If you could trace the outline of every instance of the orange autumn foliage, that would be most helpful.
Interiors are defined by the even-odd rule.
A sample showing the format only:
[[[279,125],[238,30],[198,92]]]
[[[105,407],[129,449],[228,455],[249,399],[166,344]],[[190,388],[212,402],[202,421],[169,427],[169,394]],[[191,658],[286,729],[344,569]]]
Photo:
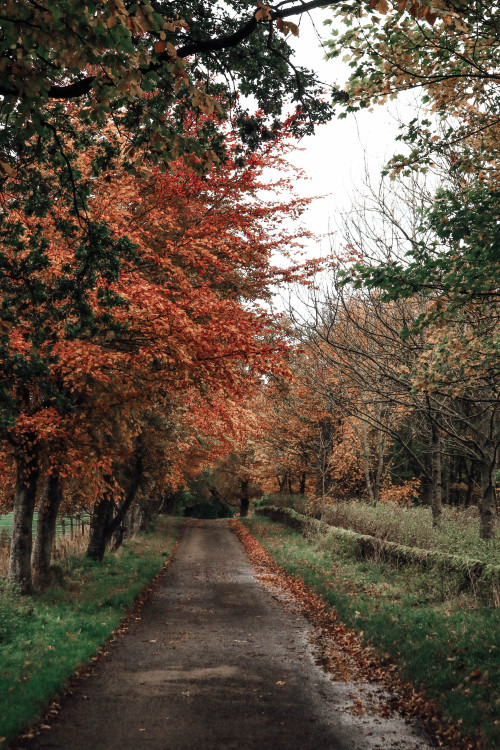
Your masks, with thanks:
[[[92,332],[68,336],[71,314],[63,314],[65,301],[60,302],[61,315],[50,321],[50,334],[37,348],[47,367],[42,379],[35,376],[24,382],[18,418],[6,431],[3,448],[8,463],[18,451],[36,444],[46,472],[55,464],[79,503],[90,503],[108,486],[118,495],[122,489],[114,467],[131,455],[136,438],[150,430],[156,435],[146,442],[157,458],[150,467],[157,483],[179,484],[199,466],[229,451],[231,435],[239,431],[240,401],[251,392],[262,374],[287,374],[284,358],[289,345],[275,330],[273,314],[263,305],[270,297],[270,285],[282,279],[301,279],[308,271],[292,264],[286,271],[272,264],[275,252],[289,253],[300,243],[302,232],[288,232],[285,223],[298,217],[307,201],[289,197],[290,180],[284,176],[271,189],[280,197],[264,201],[262,196],[269,188],[262,176],[265,167],[284,168],[285,135],[239,165],[236,142],[227,163],[201,177],[179,160],[166,175],[154,170],[142,175],[126,173],[121,157],[96,176],[91,172],[92,151],[80,156],[79,171],[92,183],[86,216],[79,226],[82,237],[88,229],[88,221],[107,226],[116,241],[126,238],[134,244],[131,252],[124,252],[114,273],[97,274],[93,288],[86,292],[85,301],[96,323]],[[81,237],[75,235],[70,243],[60,227],[67,214],[67,206],[55,196],[50,210],[44,218],[19,215],[27,239],[41,232],[46,240],[47,267],[37,273],[49,297],[63,276],[77,281],[80,261],[75,252]],[[25,356],[33,347],[32,332],[37,319],[48,315],[44,299],[30,309],[21,309],[8,333],[11,356]],[[15,383],[10,397],[20,397]]]

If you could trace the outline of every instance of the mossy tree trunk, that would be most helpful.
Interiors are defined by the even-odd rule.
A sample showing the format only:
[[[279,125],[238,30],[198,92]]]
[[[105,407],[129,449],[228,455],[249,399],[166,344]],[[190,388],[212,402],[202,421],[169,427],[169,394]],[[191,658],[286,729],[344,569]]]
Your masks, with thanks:
[[[14,496],[14,508],[8,579],[10,583],[18,586],[21,593],[26,594],[32,592],[32,576],[31,565],[32,543],[32,529],[39,472],[38,457],[38,450],[35,443],[26,441],[30,448],[16,451],[16,482]]]
[[[34,583],[36,587],[42,588],[47,586],[50,582],[50,567],[52,552],[56,534],[56,525],[58,512],[62,501],[62,493],[59,472],[56,468],[48,477],[46,495],[39,506],[38,513],[36,535],[33,549],[32,560]]]

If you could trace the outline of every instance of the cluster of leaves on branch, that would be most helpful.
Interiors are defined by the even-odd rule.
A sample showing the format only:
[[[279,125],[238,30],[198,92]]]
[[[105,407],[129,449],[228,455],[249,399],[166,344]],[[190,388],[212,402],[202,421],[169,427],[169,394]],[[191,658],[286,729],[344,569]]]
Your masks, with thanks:
[[[438,169],[448,174],[432,200],[422,212],[421,223],[434,233],[431,243],[415,242],[403,261],[355,266],[354,276],[371,287],[384,289],[387,299],[412,296],[418,292],[440,300],[440,306],[418,321],[424,324],[440,317],[461,317],[471,304],[482,314],[494,313],[498,303],[498,277],[500,270],[498,250],[500,113],[499,82],[497,61],[500,48],[500,11],[494,4],[480,2],[471,4],[440,0],[391,3],[381,2],[346,4],[338,8],[349,29],[329,42],[332,56],[338,56],[347,49],[352,71],[348,84],[350,97],[349,110],[387,102],[402,91],[419,90],[424,113],[402,125],[400,139],[408,150],[393,158],[387,168],[391,175]]]
[[[223,118],[230,116],[239,130],[242,142],[254,147],[280,130],[285,105],[292,105],[299,114],[293,125],[294,133],[312,132],[313,123],[328,120],[333,110],[320,94],[322,90],[313,73],[291,63],[292,50],[286,41],[287,34],[298,34],[298,26],[285,18],[302,13],[320,4],[315,0],[298,5],[288,1],[273,8],[258,2],[255,6],[233,2],[206,5],[202,0],[131,2],[127,0],[45,0],[41,3],[30,0],[1,0],[0,9],[2,32],[0,40],[1,118],[7,131],[0,144],[0,171],[8,175],[15,166],[14,152],[7,139],[20,131],[24,142],[49,127],[58,128],[51,105],[56,101],[74,102],[82,121],[103,124],[111,115],[116,128],[127,133],[129,156],[135,159],[146,152],[149,161],[167,164],[181,155],[202,157],[206,165],[226,152],[219,132],[208,119],[193,133],[184,129],[185,113],[217,113]],[[239,101],[238,94],[255,97],[265,117],[254,117]]]

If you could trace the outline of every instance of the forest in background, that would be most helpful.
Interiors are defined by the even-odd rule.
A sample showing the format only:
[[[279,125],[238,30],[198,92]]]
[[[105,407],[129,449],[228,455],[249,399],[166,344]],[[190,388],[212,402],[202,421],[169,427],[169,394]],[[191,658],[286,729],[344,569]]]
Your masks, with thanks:
[[[287,37],[300,33],[290,16],[313,10],[319,3],[218,7],[208,12],[201,3],[49,2],[1,2],[0,217],[2,511],[14,511],[8,578],[24,592],[48,583],[57,515],[90,514],[89,556],[96,561],[123,539],[133,509],[143,525],[191,481],[209,498],[240,503],[244,515],[253,496],[266,491],[305,493],[323,505],[340,500],[430,505],[435,526],[442,522],[442,505],[477,506],[482,539],[495,535],[500,437],[499,386],[499,317],[498,60],[500,12],[489,4],[444,2],[334,2],[329,55],[348,55],[352,73],[345,89],[324,94],[313,72],[293,67]],[[401,124],[401,151],[388,164],[381,181],[349,214],[326,262],[293,260],[304,233],[289,228],[306,204],[291,191],[296,176],[287,171],[285,155],[296,139],[330,117],[385,103],[407,89],[421,93],[414,120]],[[302,284],[302,301],[285,314],[276,314],[270,302],[278,284]],[[266,194],[265,169],[283,175]],[[32,545],[32,517],[38,508],[37,537]],[[287,265],[276,266],[276,253],[289,258]]]

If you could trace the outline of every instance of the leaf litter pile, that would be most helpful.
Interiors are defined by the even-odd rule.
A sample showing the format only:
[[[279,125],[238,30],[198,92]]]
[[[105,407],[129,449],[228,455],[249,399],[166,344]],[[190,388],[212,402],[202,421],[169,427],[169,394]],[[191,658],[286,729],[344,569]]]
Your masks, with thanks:
[[[388,691],[386,703],[378,707],[379,714],[385,717],[396,711],[405,717],[416,719],[423,725],[438,747],[446,747],[455,750],[480,750],[484,747],[480,741],[462,735],[456,727],[449,724],[443,716],[438,702],[429,699],[399,676],[397,666],[389,654],[380,655],[371,647],[362,643],[362,632],[358,633],[345,627],[339,620],[337,614],[323,598],[307,587],[300,577],[289,575],[277,564],[259,541],[255,539],[240,521],[234,519],[230,523],[255,568],[259,580],[278,594],[274,598],[283,601],[283,595],[296,605],[314,627],[313,647],[317,664],[330,674],[335,681],[350,681],[354,680],[378,683]],[[367,707],[355,695],[353,699],[352,713],[363,714]]]

